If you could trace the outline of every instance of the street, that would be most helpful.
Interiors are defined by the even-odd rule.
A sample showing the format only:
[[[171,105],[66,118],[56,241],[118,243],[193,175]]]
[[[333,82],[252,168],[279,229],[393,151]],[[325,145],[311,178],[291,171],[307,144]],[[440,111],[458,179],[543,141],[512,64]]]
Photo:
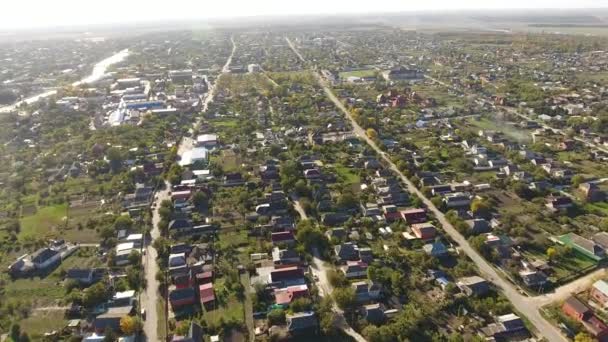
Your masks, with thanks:
[[[433,204],[410,180],[406,178],[386,154],[378,148],[374,141],[368,137],[363,129],[353,118],[348,111],[322,78],[321,76],[317,74],[318,79],[326,94],[330,99],[346,116],[352,124],[354,133],[362,139],[366,141],[369,146],[377,152],[390,168],[401,180],[406,185],[409,192],[418,196],[439,221],[444,230],[460,247],[465,253],[477,266],[481,275],[486,279],[496,285],[511,302],[517,311],[524,315],[534,326],[539,334],[545,337],[550,341],[567,341],[558,328],[546,320],[540,313],[538,303],[533,299],[524,296],[520,294],[513,284],[502,278],[490,264],[476,251],[470,246],[468,242],[448,221],[443,213],[437,208]]]
[[[159,269],[156,261],[157,257],[157,252],[153,246],[154,241],[161,235],[158,226],[160,220],[160,216],[158,210],[162,201],[170,198],[169,194],[171,185],[167,182],[164,190],[157,192],[154,202],[154,207],[152,221],[152,229],[150,233],[150,241],[146,248],[146,255],[144,263],[144,269],[147,286],[140,306],[146,310],[146,319],[144,323],[144,333],[148,341],[162,341],[166,337],[157,335],[157,325],[162,324],[166,324],[166,322],[159,322],[159,318],[157,314],[157,310],[159,282],[156,278]],[[208,105],[213,99],[217,83],[217,79],[207,93],[203,103],[202,112],[204,112],[208,109]],[[233,46],[231,53],[223,67],[218,79],[225,73],[229,72],[229,68],[236,49],[236,44],[231,36],[231,42]],[[182,153],[192,147],[193,141],[191,137],[184,137],[178,147],[178,154]],[[201,118],[199,117],[194,124],[195,132],[200,123]]]

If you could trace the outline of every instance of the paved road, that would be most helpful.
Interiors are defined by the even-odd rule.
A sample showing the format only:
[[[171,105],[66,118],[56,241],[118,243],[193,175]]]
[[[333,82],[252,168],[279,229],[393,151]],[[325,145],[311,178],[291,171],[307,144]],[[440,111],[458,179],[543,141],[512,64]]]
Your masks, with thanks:
[[[160,220],[160,216],[158,210],[162,201],[170,198],[169,194],[170,184],[166,183],[165,189],[157,193],[154,201],[156,210],[153,210],[151,240],[148,246],[146,246],[146,257],[144,263],[144,269],[147,286],[141,305],[146,311],[146,319],[144,323],[144,331],[147,341],[160,341],[164,339],[164,336],[157,336],[157,324],[166,324],[166,322],[159,322],[156,306],[158,302],[158,294],[159,283],[155,277],[159,269],[157,262],[157,252],[153,246],[153,242],[161,235],[158,226]],[[204,99],[202,111],[208,110],[208,105],[213,99],[216,90],[217,80],[212,86]],[[229,71],[230,64],[236,50],[236,45],[232,36],[231,39],[233,48],[218,78]],[[192,146],[192,138],[185,137],[178,147],[178,152],[182,153]],[[194,124],[195,129],[200,123],[201,117]]]
[[[350,113],[336,96],[319,74],[316,74],[319,81],[329,99],[342,111],[351,122],[355,134],[367,142],[367,144],[379,154],[389,167],[402,181],[407,187],[409,192],[417,195],[438,220],[447,234],[458,244],[463,252],[477,265],[482,276],[496,285],[511,302],[517,311],[523,314],[534,326],[539,334],[544,336],[550,341],[568,341],[557,328],[541,316],[538,305],[533,300],[520,294],[514,286],[509,282],[500,277],[494,268],[478,253],[470,246],[468,242],[447,220],[442,212],[434,206],[432,202],[408,179],[403,175],[397,167],[384,152],[380,150],[373,140],[368,137],[363,129],[353,118]]]

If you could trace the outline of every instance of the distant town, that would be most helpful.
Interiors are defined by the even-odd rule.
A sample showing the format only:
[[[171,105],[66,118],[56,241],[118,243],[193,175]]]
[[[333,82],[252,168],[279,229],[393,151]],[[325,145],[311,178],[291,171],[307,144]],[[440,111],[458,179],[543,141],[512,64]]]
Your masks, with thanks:
[[[601,34],[559,33],[537,29],[527,31],[459,29],[414,30],[370,22],[234,26],[189,30],[162,30],[104,38],[34,40],[0,43],[0,341],[372,341],[608,341],[608,36]]]

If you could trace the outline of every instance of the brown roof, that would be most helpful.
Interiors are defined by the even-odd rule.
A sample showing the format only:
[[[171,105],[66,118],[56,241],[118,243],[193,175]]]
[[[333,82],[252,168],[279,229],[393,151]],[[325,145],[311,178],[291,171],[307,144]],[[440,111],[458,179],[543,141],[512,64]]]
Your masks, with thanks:
[[[565,301],[564,306],[568,306],[580,314],[584,314],[589,311],[589,308],[579,300],[574,297],[570,297]]]

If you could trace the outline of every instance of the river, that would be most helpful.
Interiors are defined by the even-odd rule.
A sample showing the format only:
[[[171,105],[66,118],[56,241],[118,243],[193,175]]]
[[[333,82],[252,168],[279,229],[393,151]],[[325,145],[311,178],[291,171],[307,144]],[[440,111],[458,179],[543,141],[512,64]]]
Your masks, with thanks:
[[[122,61],[129,55],[128,49],[124,49],[113,55],[95,64],[91,74],[79,81],[72,83],[73,86],[78,86],[87,83],[92,83],[101,79],[105,75],[108,68],[112,65]],[[50,90],[30,97],[15,104],[3,107],[0,108],[0,113],[5,113],[13,110],[23,103],[30,104],[42,99],[53,95],[57,93],[57,90]]]

